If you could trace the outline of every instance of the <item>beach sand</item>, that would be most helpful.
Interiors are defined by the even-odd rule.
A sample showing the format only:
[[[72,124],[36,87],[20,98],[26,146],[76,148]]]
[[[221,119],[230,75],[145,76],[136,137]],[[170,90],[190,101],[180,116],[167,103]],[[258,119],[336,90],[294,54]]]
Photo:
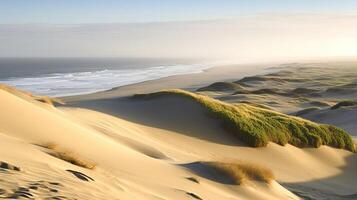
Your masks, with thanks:
[[[164,89],[178,88],[194,91],[202,87],[197,93],[215,98],[228,103],[243,102],[262,105],[282,113],[301,116],[316,122],[333,124],[348,131],[351,135],[356,136],[357,106],[349,106],[336,109],[330,109],[336,103],[357,97],[357,88],[354,84],[356,80],[357,63],[331,62],[327,63],[311,63],[234,65],[212,68],[203,73],[175,76],[112,89],[107,91],[86,95],[67,97],[61,99],[66,105],[51,105],[51,101],[41,102],[38,97],[4,87],[0,89],[0,162],[0,198],[79,199],[161,199],[202,199],[206,200],[245,199],[357,199],[357,157],[353,152],[324,145],[318,148],[309,147],[301,148],[288,144],[284,146],[271,142],[265,147],[254,148],[247,145],[225,130],[217,120],[209,116],[202,106],[190,99],[174,95],[145,100],[132,99],[133,94],[154,92]],[[247,163],[253,169],[252,176],[243,171],[246,180],[240,184],[228,180],[233,175],[221,176],[219,171],[206,163]],[[254,177],[257,169],[271,170],[274,175],[267,182]],[[215,82],[226,82],[221,84],[204,88]]]

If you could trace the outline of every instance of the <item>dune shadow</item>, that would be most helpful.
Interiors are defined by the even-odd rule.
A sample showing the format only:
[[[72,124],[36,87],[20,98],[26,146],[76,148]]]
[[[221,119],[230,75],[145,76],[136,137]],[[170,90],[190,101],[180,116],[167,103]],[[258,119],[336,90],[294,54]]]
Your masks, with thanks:
[[[93,110],[108,114],[125,120],[143,125],[162,129],[176,132],[187,136],[220,144],[235,146],[247,146],[240,141],[237,137],[226,132],[222,127],[219,121],[209,117],[206,112],[200,104],[184,97],[172,97],[168,96],[149,100],[140,100],[127,97],[86,101],[78,103],[73,103],[67,106],[79,107]]]
[[[348,200],[357,199],[357,186],[356,188],[357,180],[357,173],[356,169],[357,163],[357,154],[354,154],[346,158],[346,162],[345,166],[341,167],[341,173],[337,175],[321,179],[306,182],[292,183],[281,183],[284,187],[303,199],[310,200]]]
[[[192,163],[188,163],[179,165],[191,171],[197,175],[199,176],[213,181],[216,182],[224,184],[234,185],[236,182],[234,178],[222,170],[218,169],[218,168],[203,162],[194,162]]]
[[[94,179],[83,173],[76,171],[68,169],[65,171],[69,172],[79,179],[83,181],[88,181],[86,182],[93,181],[94,181]]]

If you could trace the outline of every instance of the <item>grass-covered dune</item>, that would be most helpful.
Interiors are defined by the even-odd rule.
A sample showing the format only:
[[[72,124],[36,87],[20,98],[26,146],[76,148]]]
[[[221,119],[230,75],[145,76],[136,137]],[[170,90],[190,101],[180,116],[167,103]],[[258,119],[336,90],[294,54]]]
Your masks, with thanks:
[[[242,90],[245,88],[236,83],[226,82],[217,82],[202,88],[200,88],[196,91],[219,91]]]
[[[216,100],[209,97],[178,89],[166,90],[148,94],[140,94],[134,95],[134,98],[145,99],[151,99],[171,95],[181,96],[189,98],[201,104],[208,112],[209,116],[213,117],[220,121],[225,129],[229,132],[237,136],[240,140],[253,147],[265,147],[270,141],[281,145],[291,144],[298,147],[318,147],[322,145],[326,145],[355,152],[355,146],[351,137],[348,133],[341,129],[331,125],[323,124],[318,124],[298,117],[286,115],[275,111],[257,107],[243,103],[239,104],[231,104]]]
[[[344,107],[357,106],[357,100],[345,100],[347,101],[342,101],[338,103],[331,107],[331,109],[338,109],[342,107]]]
[[[254,81],[264,82],[265,81],[273,81],[282,83],[289,82],[302,82],[306,81],[306,79],[296,78],[281,78],[270,75],[271,76],[255,76],[245,77],[233,83],[244,83]]]
[[[238,106],[240,106],[238,105],[243,103],[245,104],[252,105],[252,106],[266,109],[270,110],[274,110],[274,109],[268,106],[261,104],[255,103],[250,101],[242,100],[244,101],[239,101],[239,103],[232,104]]]

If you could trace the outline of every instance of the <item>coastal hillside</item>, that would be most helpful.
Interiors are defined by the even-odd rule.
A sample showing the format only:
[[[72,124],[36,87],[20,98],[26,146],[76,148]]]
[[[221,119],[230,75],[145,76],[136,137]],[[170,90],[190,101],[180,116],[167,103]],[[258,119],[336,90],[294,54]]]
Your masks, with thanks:
[[[146,132],[137,124],[93,111],[71,108],[58,109],[49,104],[33,99],[31,95],[17,96],[14,89],[10,90],[0,89],[1,104],[0,129],[1,134],[0,173],[1,184],[0,197],[7,199],[35,198],[52,199],[176,199],[282,199],[286,198],[297,199],[297,197],[277,183],[271,170],[258,164],[242,161],[204,160],[179,149],[174,149],[164,142],[148,136]],[[215,176],[207,175],[204,171],[211,172]]]
[[[357,200],[357,0],[272,1],[262,0],[126,0],[46,0],[0,0],[0,199],[63,200]]]
[[[338,108],[334,107],[329,108],[312,110],[308,112],[304,113],[303,112],[300,116],[304,118],[308,119],[321,123],[333,124],[334,125],[342,128],[350,133],[353,137],[357,137],[357,125],[356,121],[357,111],[357,105],[350,105],[348,106],[338,106]],[[338,105],[342,105],[339,103],[335,104]]]
[[[197,89],[198,92],[223,101],[231,103],[250,102],[272,107],[276,110],[285,113],[292,114],[305,109],[324,109],[329,108],[339,103],[341,106],[353,104],[357,98],[357,69],[355,63],[325,63],[289,64],[278,67],[268,69],[264,74],[244,77],[240,79],[231,81],[211,83],[202,87]]]
[[[328,145],[333,147],[340,148],[355,152],[355,146],[350,135],[345,131],[334,126],[323,124],[318,124],[298,117],[290,116],[268,109],[244,103],[232,104],[226,103],[201,95],[196,94],[182,90],[167,90],[155,93],[134,95],[135,98],[144,99],[151,99],[160,97],[173,95],[186,97],[202,105],[207,111],[208,115],[220,121],[225,129],[233,134],[248,145],[254,147],[260,147],[267,146],[268,142],[273,142],[282,145],[289,143],[295,146],[302,147],[319,147],[322,145]]]
[[[191,92],[177,89],[160,91],[119,98],[100,98],[70,102],[46,97],[41,97],[3,85],[0,89],[0,134],[1,140],[0,162],[0,198],[84,199],[224,199],[319,199],[314,197],[338,199],[353,199],[355,194],[357,158],[355,152],[355,145],[348,130],[339,128],[341,123],[319,122],[314,118],[304,119],[305,113],[299,117],[277,111],[276,107],[252,101],[224,101],[213,90],[207,91]],[[355,108],[344,104],[336,109],[329,108],[332,113]],[[247,89],[247,85],[234,89]],[[353,119],[344,123],[353,124]]]

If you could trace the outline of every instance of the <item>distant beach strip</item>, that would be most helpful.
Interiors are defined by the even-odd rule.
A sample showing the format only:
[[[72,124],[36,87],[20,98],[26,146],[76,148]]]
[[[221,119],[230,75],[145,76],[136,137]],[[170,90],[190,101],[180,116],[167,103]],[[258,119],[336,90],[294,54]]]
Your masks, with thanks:
[[[66,73],[54,73],[31,77],[14,77],[0,80],[0,82],[28,91],[30,91],[36,94],[57,97],[84,94],[107,90],[117,87],[141,82],[145,81],[158,79],[170,76],[187,74],[200,73],[214,66],[211,64],[184,64],[182,65],[159,66],[143,68],[127,69],[119,69],[117,70],[109,69],[94,71]]]

